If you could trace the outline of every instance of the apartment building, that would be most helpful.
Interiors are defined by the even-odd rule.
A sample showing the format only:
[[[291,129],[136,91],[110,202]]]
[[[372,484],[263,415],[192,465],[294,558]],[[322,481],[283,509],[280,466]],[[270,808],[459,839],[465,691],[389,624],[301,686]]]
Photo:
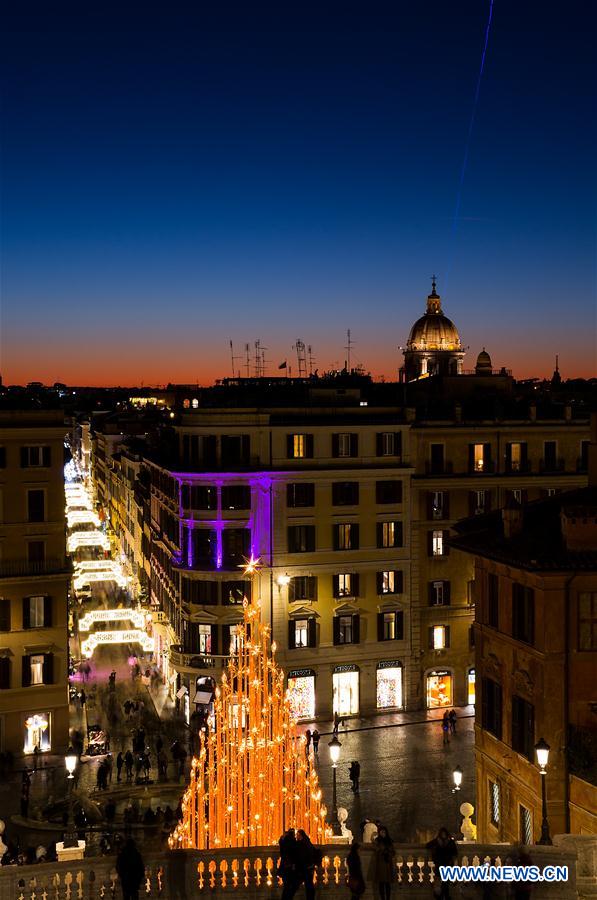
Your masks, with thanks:
[[[454,556],[474,558],[476,605],[476,661],[481,699],[476,712],[475,741],[478,839],[532,843],[540,838],[542,826],[542,777],[546,787],[547,821],[552,834],[565,833],[597,834],[597,561],[597,488],[591,486],[522,505],[510,498],[505,508],[456,525],[457,537],[453,539]],[[551,746],[546,774],[541,775],[534,747],[542,737]]]
[[[66,430],[63,411],[56,409],[10,409],[5,399],[0,408],[0,748],[16,755],[32,753],[37,745],[41,751],[63,752],[68,745],[68,621],[67,600],[70,570],[65,554],[64,444]]]

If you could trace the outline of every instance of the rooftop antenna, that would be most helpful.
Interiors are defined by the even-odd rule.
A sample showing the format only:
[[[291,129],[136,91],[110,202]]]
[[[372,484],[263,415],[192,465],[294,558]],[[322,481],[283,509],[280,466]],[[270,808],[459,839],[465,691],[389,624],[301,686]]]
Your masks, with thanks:
[[[232,340],[229,341],[230,347],[231,358],[232,372],[232,377],[234,378],[236,377],[235,368],[235,362],[241,358],[234,355],[233,344]],[[238,376],[240,379],[240,369],[238,372]]]
[[[309,375],[313,375],[313,370],[314,364],[316,361],[313,355],[312,350],[312,346],[308,344],[307,352],[308,350],[309,370]]]
[[[350,374],[351,368],[351,350],[354,345],[354,343],[351,338],[351,331],[349,328],[347,331],[347,344],[344,348],[347,352],[347,370]]]
[[[305,344],[301,339],[297,339],[294,346],[296,350],[298,365],[298,377],[302,378],[306,377],[306,365]]]
[[[246,377],[249,378],[250,376],[250,344],[246,342],[245,347],[245,357],[246,373]]]

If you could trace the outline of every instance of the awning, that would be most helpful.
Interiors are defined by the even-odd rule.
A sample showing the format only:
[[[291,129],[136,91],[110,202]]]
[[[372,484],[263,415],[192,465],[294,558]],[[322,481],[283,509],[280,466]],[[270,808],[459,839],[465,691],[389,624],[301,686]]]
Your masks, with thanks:
[[[188,691],[187,687],[183,685],[177,692],[176,695],[177,698],[180,699],[186,694],[188,693]]]
[[[193,698],[193,701],[195,704],[208,705],[211,701],[213,694],[211,691],[207,691],[197,690]]]

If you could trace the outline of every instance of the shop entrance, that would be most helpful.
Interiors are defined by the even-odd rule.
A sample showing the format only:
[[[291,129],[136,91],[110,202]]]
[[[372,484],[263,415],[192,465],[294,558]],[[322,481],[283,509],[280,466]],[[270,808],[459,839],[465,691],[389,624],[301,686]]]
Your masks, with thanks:
[[[315,716],[315,676],[313,670],[295,670],[288,673],[288,693],[292,714],[297,719],[313,719]]]
[[[383,662],[378,664],[377,673],[377,709],[403,708],[403,701],[402,666],[396,662]]]
[[[433,671],[427,675],[427,708],[431,708],[448,707],[453,705],[453,677],[451,673],[447,671]]]
[[[476,684],[475,673],[475,669],[471,668],[468,672],[467,681],[467,701],[469,705],[475,705]]]
[[[335,671],[333,674],[333,712],[341,716],[345,716],[356,715],[359,710],[359,672],[356,668],[346,671],[343,666],[342,671]]]

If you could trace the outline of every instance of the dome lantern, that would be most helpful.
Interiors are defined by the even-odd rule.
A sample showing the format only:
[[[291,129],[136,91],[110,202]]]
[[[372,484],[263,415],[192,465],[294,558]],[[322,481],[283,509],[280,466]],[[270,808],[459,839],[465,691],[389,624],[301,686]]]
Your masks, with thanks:
[[[432,290],[427,299],[426,313],[414,323],[411,329],[404,354],[405,358],[405,371],[407,380],[412,380],[424,376],[439,374],[447,375],[460,374],[462,370],[462,360],[464,352],[456,326],[442,311],[441,298],[436,289],[436,277],[432,277]]]

